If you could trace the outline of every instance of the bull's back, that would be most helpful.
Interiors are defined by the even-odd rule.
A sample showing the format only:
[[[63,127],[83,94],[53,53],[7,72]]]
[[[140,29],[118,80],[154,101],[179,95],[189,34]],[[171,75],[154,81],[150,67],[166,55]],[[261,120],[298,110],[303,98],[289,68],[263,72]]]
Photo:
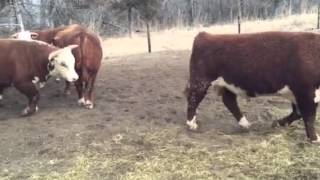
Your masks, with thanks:
[[[48,61],[48,57],[49,53],[57,49],[57,48],[41,42],[32,41],[10,40],[0,40],[0,51],[3,53],[0,53],[0,65],[1,69],[0,74],[0,80],[10,82],[23,80],[27,78],[32,78],[33,74],[38,72],[40,67]]]
[[[320,77],[316,68],[320,68],[320,54],[318,50],[320,41],[319,35],[307,33],[266,32],[268,33],[263,33],[236,35],[212,35],[205,33],[201,33],[195,38],[191,61],[190,63],[191,69],[194,73],[203,75],[214,79],[218,77],[222,77],[228,81],[249,90],[254,90],[259,89],[262,93],[275,90],[286,84],[295,83],[305,76],[304,72],[308,72],[309,79],[314,82],[314,78]]]

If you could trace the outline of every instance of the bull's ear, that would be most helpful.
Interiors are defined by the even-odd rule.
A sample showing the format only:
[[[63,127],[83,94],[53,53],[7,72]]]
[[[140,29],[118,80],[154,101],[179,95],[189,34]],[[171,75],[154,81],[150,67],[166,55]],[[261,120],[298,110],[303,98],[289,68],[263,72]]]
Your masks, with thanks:
[[[16,33],[12,35],[9,37],[16,39],[17,39],[18,35],[18,33]]]
[[[39,35],[38,33],[32,32],[31,33],[31,38],[33,39],[37,39]]]
[[[79,46],[80,45],[75,44],[67,46],[67,48],[70,48],[71,50],[79,47]]]

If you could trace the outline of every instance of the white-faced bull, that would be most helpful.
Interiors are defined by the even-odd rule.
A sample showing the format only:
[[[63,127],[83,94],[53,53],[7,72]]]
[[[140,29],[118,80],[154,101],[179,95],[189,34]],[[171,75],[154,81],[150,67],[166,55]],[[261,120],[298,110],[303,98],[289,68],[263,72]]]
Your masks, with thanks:
[[[26,95],[29,101],[28,105],[22,113],[24,115],[30,115],[37,111],[37,105],[39,98],[39,88],[43,87],[48,77],[55,76],[63,78],[70,82],[74,82],[79,78],[74,68],[75,64],[75,59],[71,51],[72,49],[77,47],[77,45],[73,45],[60,49],[43,42],[35,41],[13,40],[0,40],[0,90],[1,94],[4,89],[8,87],[13,86],[25,95]]]
[[[61,48],[73,44],[79,45],[79,48],[73,51],[76,61],[75,69],[79,76],[79,80],[75,82],[76,89],[79,97],[78,104],[87,108],[91,110],[94,106],[94,86],[97,74],[99,70],[101,64],[102,56],[102,47],[98,36],[79,25],[75,24],[67,26],[37,31],[27,32],[28,31],[17,33],[11,36],[14,38],[21,38],[29,40],[33,39],[43,41]],[[68,81],[66,84],[65,93],[68,94],[70,93],[70,84]]]
[[[292,104],[292,112],[287,116],[280,120],[275,121],[274,125],[284,126],[289,125],[296,120],[303,118],[307,136],[313,143],[319,140],[315,130],[314,124],[316,116],[316,110],[320,97],[320,92],[318,89],[320,85],[320,34],[297,32],[268,32],[251,34],[231,35],[212,35],[202,32],[197,35],[194,41],[190,64],[190,77],[186,90],[186,94],[188,103],[187,112],[187,124],[190,129],[197,129],[198,125],[196,119],[196,110],[198,106],[207,93],[208,88],[212,85],[222,97],[223,103],[236,119],[241,127],[249,128],[250,124],[239,108],[236,99],[237,95],[248,97],[255,97],[261,95],[274,95],[281,96],[289,100]]]

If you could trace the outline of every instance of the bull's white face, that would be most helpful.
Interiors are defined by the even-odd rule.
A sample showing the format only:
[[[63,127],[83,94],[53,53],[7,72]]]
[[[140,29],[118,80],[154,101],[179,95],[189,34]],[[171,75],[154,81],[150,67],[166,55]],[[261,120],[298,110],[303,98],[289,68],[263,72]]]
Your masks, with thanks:
[[[50,66],[51,66],[49,74],[52,76],[59,77],[60,77],[70,82],[74,82],[74,81],[78,80],[79,77],[75,70],[75,59],[71,51],[73,49],[79,46],[75,45],[71,45],[69,46],[59,50],[52,52],[49,56]]]

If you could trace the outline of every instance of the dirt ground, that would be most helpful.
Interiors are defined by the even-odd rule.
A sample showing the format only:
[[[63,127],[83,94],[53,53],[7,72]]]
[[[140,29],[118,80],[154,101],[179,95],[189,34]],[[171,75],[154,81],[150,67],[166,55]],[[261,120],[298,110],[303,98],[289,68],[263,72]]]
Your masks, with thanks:
[[[62,94],[63,84],[51,80],[45,88],[41,90],[40,111],[34,116],[24,118],[18,117],[26,103],[26,98],[13,89],[7,89],[0,108],[0,179],[176,179],[213,179],[226,177],[231,178],[243,177],[255,177],[264,170],[268,173],[277,173],[275,167],[264,169],[264,166],[251,167],[245,164],[253,160],[244,160],[244,164],[239,164],[228,166],[222,166],[219,162],[224,163],[225,159],[221,159],[225,154],[227,158],[235,158],[230,151],[239,150],[246,154],[246,150],[239,148],[262,143],[262,147],[266,148],[263,143],[273,143],[275,137],[277,145],[279,137],[294,130],[294,136],[287,140],[292,142],[301,140],[293,144],[296,148],[298,142],[305,147],[304,129],[301,125],[286,129],[271,129],[271,121],[288,113],[289,104],[284,100],[276,98],[259,98],[248,101],[240,99],[240,104],[248,119],[253,125],[250,131],[243,131],[223,105],[221,99],[215,95],[212,89],[200,106],[198,119],[202,122],[199,132],[191,132],[187,130],[185,125],[186,115],[186,101],[182,93],[187,80],[190,51],[167,51],[148,54],[104,58],[96,85],[96,107],[92,110],[88,110],[78,107],[76,95],[74,88],[72,95],[66,96]],[[278,146],[275,151],[271,151],[271,156],[265,157],[273,163],[278,154],[282,158]],[[293,156],[291,151],[289,159]]]

